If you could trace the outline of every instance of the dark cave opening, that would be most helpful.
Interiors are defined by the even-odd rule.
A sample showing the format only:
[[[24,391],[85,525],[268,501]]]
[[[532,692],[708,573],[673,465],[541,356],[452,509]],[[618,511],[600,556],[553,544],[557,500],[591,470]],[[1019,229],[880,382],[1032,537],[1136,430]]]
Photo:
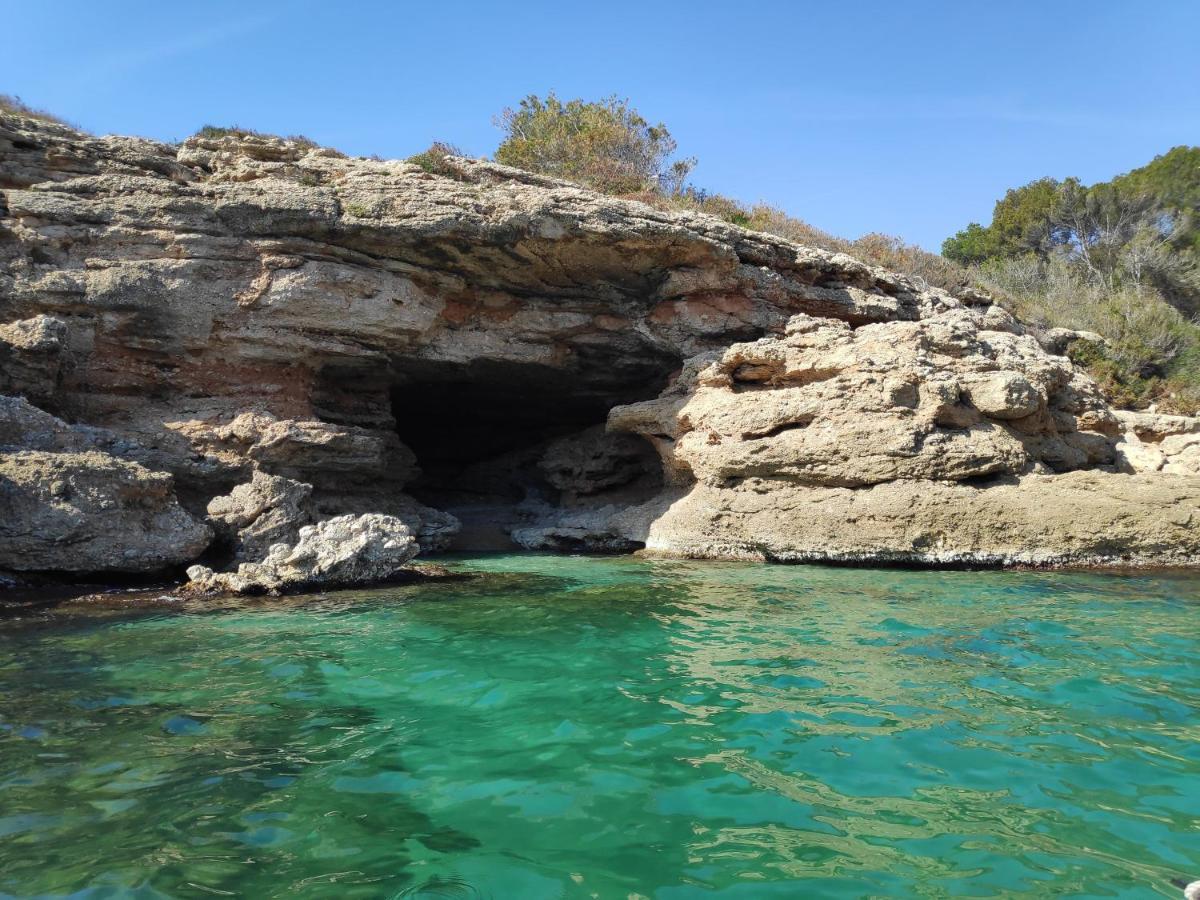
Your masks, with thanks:
[[[512,545],[505,534],[519,504],[535,501],[554,505],[576,496],[552,473],[548,478],[543,456],[556,440],[602,427],[612,406],[655,397],[660,393],[677,363],[673,360],[647,360],[630,378],[631,368],[596,367],[579,371],[529,363],[477,359],[463,363],[406,359],[396,364],[390,398],[398,438],[414,452],[422,474],[404,489],[425,504],[453,513],[463,522],[463,534],[454,549],[509,549]],[[638,468],[637,481],[644,486],[660,482],[660,463],[649,444],[640,439],[625,438],[645,449],[637,460],[622,459],[622,466]]]

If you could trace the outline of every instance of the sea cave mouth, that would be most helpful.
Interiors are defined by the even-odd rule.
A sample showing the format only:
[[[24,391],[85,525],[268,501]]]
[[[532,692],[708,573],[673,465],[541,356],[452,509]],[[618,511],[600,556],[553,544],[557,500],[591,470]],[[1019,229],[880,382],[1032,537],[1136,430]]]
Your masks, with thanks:
[[[451,550],[510,550],[516,547],[508,533],[528,513],[531,504],[555,508],[589,502],[595,491],[595,473],[548,471],[546,452],[559,441],[580,435],[600,433],[613,406],[653,398],[664,388],[677,361],[653,359],[615,376],[611,367],[579,371],[538,364],[476,359],[466,362],[407,360],[398,366],[389,397],[398,438],[414,453],[421,474],[404,489],[422,503],[455,515],[464,525]],[[646,491],[661,485],[661,467],[650,443],[628,436],[623,439],[640,447],[635,459],[623,459],[627,479]],[[585,452],[583,467],[604,466],[607,461]]]

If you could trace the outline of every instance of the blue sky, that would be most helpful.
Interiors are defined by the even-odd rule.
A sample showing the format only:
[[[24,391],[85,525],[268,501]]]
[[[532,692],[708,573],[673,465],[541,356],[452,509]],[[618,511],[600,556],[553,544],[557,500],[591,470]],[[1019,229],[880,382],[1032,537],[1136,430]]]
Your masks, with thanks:
[[[206,123],[235,124],[278,133],[302,133],[353,154],[410,155],[439,138],[479,155],[490,155],[500,138],[491,116],[531,92],[594,98],[614,93],[630,98],[647,118],[667,123],[684,153],[699,157],[695,183],[746,201],[767,200],[827,231],[851,238],[873,230],[895,234],[932,249],[970,220],[986,220],[1002,191],[1044,175],[1100,180],[1142,164],[1173,146],[1200,142],[1200,0],[1065,3],[1031,2],[706,2],[381,2],[162,2],[1,0],[6,38],[0,60],[0,92],[13,93],[93,131],[178,139]]]

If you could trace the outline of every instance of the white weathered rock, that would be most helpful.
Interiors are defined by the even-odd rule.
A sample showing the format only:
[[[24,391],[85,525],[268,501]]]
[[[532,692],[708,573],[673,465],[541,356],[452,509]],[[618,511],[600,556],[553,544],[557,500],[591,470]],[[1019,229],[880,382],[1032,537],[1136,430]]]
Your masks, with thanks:
[[[967,399],[984,415],[991,418],[1004,420],[1025,418],[1037,412],[1045,402],[1045,395],[1020,373],[1007,371],[966,376],[963,380],[963,386]]]
[[[1179,416],[1139,412],[1119,411],[1116,415],[1123,433],[1116,446],[1120,468],[1125,471],[1136,473],[1162,472],[1168,474],[1200,476],[1200,417]]]
[[[1193,461],[1200,461],[1200,434],[1178,430],[1139,457],[1097,389],[1063,358],[1047,355],[1029,336],[991,331],[974,311],[952,310],[915,322],[876,324],[850,331],[843,323],[805,318],[792,322],[786,336],[733,345],[721,355],[697,361],[659,399],[612,410],[609,425],[653,438],[673,479],[673,497],[647,525],[622,528],[616,520],[587,523],[602,538],[613,531],[658,553],[743,558],[1008,564],[1179,564],[1200,562],[1200,481]],[[1161,470],[1179,477],[1134,477],[1113,472],[1123,462],[1127,471]]]
[[[194,566],[188,569],[189,587],[196,592],[277,593],[303,588],[328,587],[379,583],[395,577],[417,554],[419,547],[410,529],[397,518],[377,514],[343,516],[301,528],[295,544],[275,544],[262,562],[242,562],[234,573],[218,573],[205,566]]]
[[[254,561],[264,558],[273,544],[294,544],[300,528],[312,522],[311,485],[256,470],[251,481],[235,487],[229,495],[214,498],[207,506],[208,521],[218,536],[233,549],[235,560]]]

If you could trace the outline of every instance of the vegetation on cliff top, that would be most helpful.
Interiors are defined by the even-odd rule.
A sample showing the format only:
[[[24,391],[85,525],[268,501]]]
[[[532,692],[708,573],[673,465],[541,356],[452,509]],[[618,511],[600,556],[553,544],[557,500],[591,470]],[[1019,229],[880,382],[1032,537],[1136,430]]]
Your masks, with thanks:
[[[972,223],[944,242],[941,256],[892,236],[874,233],[850,241],[824,232],[764,201],[750,204],[702,188],[689,180],[698,160],[677,155],[678,145],[665,124],[648,122],[628,101],[612,96],[596,101],[562,100],[552,93],[543,98],[532,94],[494,118],[504,135],[494,157],[503,164],[583,184],[599,191],[669,209],[704,212],[743,227],[775,234],[805,245],[848,254],[951,292],[973,287],[987,291],[1024,321],[1038,327],[1062,327],[1097,332],[1104,341],[1075,345],[1075,358],[1095,376],[1119,405],[1185,413],[1200,413],[1200,147],[1176,147],[1145,166],[1090,187],[1075,179],[1042,178],[1008,192],[995,205],[990,224]],[[429,173],[453,174],[446,157],[464,155],[455,145],[439,142],[408,160]],[[62,120],[8,95],[0,95],[0,111],[63,124]],[[273,137],[246,127],[204,125],[197,137]],[[301,134],[286,138],[312,148],[317,144]]]
[[[300,134],[284,136],[260,131],[236,125],[228,126],[218,126],[210,124],[206,124],[197,131],[194,136],[209,139],[216,139],[228,136],[239,138],[276,138],[289,141],[305,147],[315,148],[319,146],[316,142],[306,136]]]
[[[693,157],[677,157],[677,144],[664,123],[651,124],[626,101],[612,96],[592,103],[578,99],[564,102],[551,92],[545,99],[530,94],[517,107],[504,110],[494,121],[504,134],[494,158],[503,164],[573,181],[615,196],[643,201],[665,209],[682,209],[709,213],[737,225],[782,236],[806,245],[846,253],[886,268],[901,271],[943,289],[956,290],[970,284],[965,268],[895,237],[875,233],[852,241],[834,237],[766,202],[749,204],[700,188],[688,180],[698,161]]]
[[[581,183],[600,191],[668,208],[701,211],[744,227],[776,234],[806,245],[849,254],[952,292],[968,287],[983,288],[1031,325],[1096,331],[1105,342],[1076,345],[1077,362],[1087,367],[1119,404],[1141,408],[1152,403],[1167,411],[1200,412],[1200,281],[1196,259],[1200,256],[1200,148],[1180,147],[1113,181],[1088,187],[1076,180],[1041,179],[1010,192],[998,202],[989,226],[973,223],[945,242],[941,257],[882,233],[847,241],[822,231],[766,202],[749,205],[689,183],[697,159],[676,157],[677,146],[665,124],[650,124],[626,100],[561,101],[552,93],[545,98],[530,95],[495,119],[504,136],[495,156],[501,163]]]
[[[1023,320],[1039,326],[1061,326],[1098,332],[1106,342],[1077,348],[1078,361],[1087,366],[1119,403],[1136,407],[1154,403],[1167,410],[1190,413],[1200,411],[1200,225],[1200,148],[1177,147],[1145,166],[1106,182],[1085,186],[1077,179],[1040,179],[1010,191],[996,203],[989,225],[973,223],[944,242],[943,255],[969,268],[979,285],[1002,298]]]

